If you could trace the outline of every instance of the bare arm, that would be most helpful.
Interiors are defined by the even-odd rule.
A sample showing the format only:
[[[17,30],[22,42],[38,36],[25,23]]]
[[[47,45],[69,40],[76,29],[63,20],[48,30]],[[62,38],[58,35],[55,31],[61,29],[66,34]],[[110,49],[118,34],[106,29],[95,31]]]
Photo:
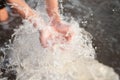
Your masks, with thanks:
[[[24,0],[7,0],[8,2],[9,3],[14,6],[13,7],[12,9],[13,9],[23,18],[28,20],[33,23],[34,27],[38,27],[38,23],[36,22],[36,18],[39,18],[40,19],[40,23],[43,25],[45,25],[45,24],[42,18],[31,8],[29,6]]]
[[[7,0],[9,4],[10,3],[12,6],[13,4],[13,9],[15,9],[15,10],[19,15],[20,13],[20,16],[27,19],[28,18],[31,16],[35,16],[36,14],[26,3],[24,0]]]
[[[28,18],[32,16],[37,16],[37,14],[28,6],[24,0],[7,0],[8,2],[9,3],[13,5],[14,7],[12,8],[16,10],[14,11],[17,11],[18,14],[20,14],[20,16],[27,19]],[[56,22],[60,21],[60,16],[58,8],[58,0],[46,0],[46,9],[48,13],[49,17],[53,19],[53,21],[58,21]]]
[[[58,8],[58,0],[46,0],[46,4],[47,8],[46,7],[49,16],[52,20],[53,18],[52,25],[55,31],[59,32],[65,35],[65,37],[68,41],[69,37],[71,40],[71,37],[72,33],[70,36],[66,36],[66,34],[69,30],[70,26],[69,28],[69,25],[62,23],[60,19],[60,16]],[[26,4],[24,0],[7,0],[9,3],[14,4],[14,3],[18,5],[14,5],[13,10],[14,8],[17,12],[17,13],[21,15],[21,17],[26,18],[24,19],[28,19],[30,17],[36,17],[34,18],[38,17],[36,13]],[[40,35],[40,40],[43,46],[46,46],[47,45],[47,41],[49,38],[51,33],[50,32],[46,30],[44,31],[45,30],[40,30],[41,36]],[[39,22],[44,24],[44,22],[40,22],[42,21]],[[25,13],[26,11],[27,9],[27,14]],[[32,22],[32,18],[31,20],[28,20]],[[35,25],[37,25],[36,22]]]
[[[60,21],[60,16],[59,12],[58,8],[59,10],[58,5],[58,0],[46,0],[46,7],[48,14],[50,18],[53,18],[53,21]]]

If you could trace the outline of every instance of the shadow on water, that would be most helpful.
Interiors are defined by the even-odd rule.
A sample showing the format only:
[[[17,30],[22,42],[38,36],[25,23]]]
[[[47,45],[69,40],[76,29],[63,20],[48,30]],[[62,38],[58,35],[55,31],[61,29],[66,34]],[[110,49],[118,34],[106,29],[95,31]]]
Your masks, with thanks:
[[[64,15],[71,16],[73,16],[80,24],[80,26],[84,28],[93,35],[93,43],[94,47],[97,47],[96,51],[97,53],[97,57],[96,59],[100,62],[106,65],[113,67],[116,72],[120,75],[120,40],[120,20],[120,1],[118,0],[64,0],[64,4],[63,2],[64,8]],[[4,46],[3,42],[7,42],[13,32],[14,27],[12,26],[18,26],[18,24],[21,24],[21,19],[15,18],[14,20],[9,23],[9,28],[4,30],[3,25],[0,25],[0,45],[1,47]]]

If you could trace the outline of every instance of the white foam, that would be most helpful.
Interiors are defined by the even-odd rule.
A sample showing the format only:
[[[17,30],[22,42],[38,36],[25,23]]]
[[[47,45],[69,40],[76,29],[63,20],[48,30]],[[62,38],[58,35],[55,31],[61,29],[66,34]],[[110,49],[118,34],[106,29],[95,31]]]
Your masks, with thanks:
[[[16,29],[14,34],[15,36],[15,38],[12,45],[12,54],[9,60],[10,60],[10,64],[15,65],[17,65],[17,69],[16,67],[17,73],[17,80],[119,80],[118,77],[118,75],[116,75],[112,68],[107,67],[94,60],[95,56],[95,51],[92,45],[92,36],[82,28],[79,28],[79,25],[73,19],[72,21],[68,23],[71,25],[72,29],[75,33],[75,35],[70,43],[67,43],[61,44],[62,39],[60,39],[54,38],[54,37],[60,35],[61,37],[61,34],[57,33],[54,32],[49,25],[44,27],[47,30],[51,30],[51,33],[54,34],[53,39],[52,40],[48,40],[50,43],[55,42],[57,43],[54,46],[46,48],[43,48],[40,43],[39,38],[40,37],[39,34],[38,30],[33,27],[29,22],[26,21],[25,20],[23,25],[21,25],[19,29]],[[40,24],[39,26],[43,28],[43,25]]]
[[[103,65],[94,60],[95,56],[95,51],[93,47],[92,46],[91,35],[83,29],[78,27],[80,26],[75,22],[73,21],[70,23],[73,28],[75,28],[73,30],[75,31],[75,35],[72,40],[68,45],[68,43],[60,44],[58,39],[58,43],[52,47],[47,48],[43,48],[40,43],[39,38],[39,33],[37,29],[33,28],[33,27],[29,22],[25,22],[25,24],[21,26],[20,27],[19,29],[15,31],[15,36],[16,36],[13,43],[13,48],[12,55],[10,60],[11,64],[19,66],[16,69],[18,73],[17,78],[17,80],[114,80],[118,80],[118,77],[111,68],[106,67]],[[46,29],[50,29],[50,26],[49,28]]]

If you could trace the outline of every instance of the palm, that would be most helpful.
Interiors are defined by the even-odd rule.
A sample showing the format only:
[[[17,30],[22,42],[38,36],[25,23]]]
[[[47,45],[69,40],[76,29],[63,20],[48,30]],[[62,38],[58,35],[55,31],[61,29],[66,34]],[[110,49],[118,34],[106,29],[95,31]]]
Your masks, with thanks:
[[[66,34],[70,31],[71,27],[69,25],[61,23],[62,24],[51,25],[54,26],[50,28],[52,29],[48,28],[40,31],[40,41],[43,47],[48,47],[49,45],[49,41],[53,42],[52,44],[53,46],[56,42],[57,41],[61,43],[64,43],[70,41],[73,35],[73,32],[71,32],[68,34]],[[63,39],[65,40],[60,40]]]
[[[71,26],[68,24],[61,22],[57,23],[53,23],[52,25],[54,29],[58,32],[63,34],[64,36],[68,41],[71,40],[72,36],[73,38],[73,31],[71,30]]]

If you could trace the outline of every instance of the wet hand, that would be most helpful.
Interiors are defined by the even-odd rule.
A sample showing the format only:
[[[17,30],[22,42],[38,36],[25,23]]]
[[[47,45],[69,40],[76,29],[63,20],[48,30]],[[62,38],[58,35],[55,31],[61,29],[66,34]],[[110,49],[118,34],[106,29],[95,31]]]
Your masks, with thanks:
[[[74,33],[70,25],[66,23],[62,22],[55,22],[51,24],[54,29],[58,32],[62,34],[63,34],[67,41],[70,41],[72,38],[74,34]]]
[[[48,45],[47,39],[48,41],[51,37],[51,33],[47,28],[46,30],[44,29],[39,31],[40,33],[40,41],[41,45],[45,48],[49,46]]]
[[[72,33],[68,33],[68,31],[70,28],[69,27],[65,27],[61,29],[58,28],[58,31],[56,28],[52,27],[48,27],[45,29],[40,30],[40,40],[41,44],[44,48],[49,47],[51,47],[55,45],[56,44],[60,44],[69,43],[69,42],[71,39],[73,35]]]

